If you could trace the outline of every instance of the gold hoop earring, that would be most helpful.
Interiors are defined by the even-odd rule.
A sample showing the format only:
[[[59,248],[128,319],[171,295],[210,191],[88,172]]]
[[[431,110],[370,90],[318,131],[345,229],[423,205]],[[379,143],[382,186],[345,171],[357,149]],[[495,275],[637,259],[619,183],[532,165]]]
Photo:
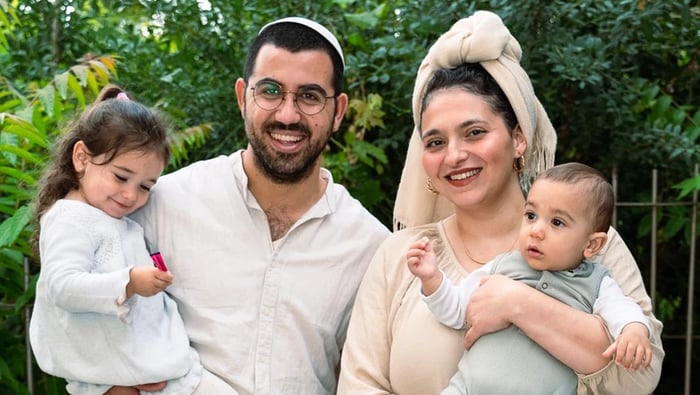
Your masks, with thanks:
[[[513,168],[516,173],[521,174],[524,172],[526,166],[526,162],[524,156],[524,155],[515,159],[513,163]]]
[[[434,187],[432,181],[430,177],[429,176],[426,180],[426,188],[430,193],[434,195],[438,195],[439,193]]]

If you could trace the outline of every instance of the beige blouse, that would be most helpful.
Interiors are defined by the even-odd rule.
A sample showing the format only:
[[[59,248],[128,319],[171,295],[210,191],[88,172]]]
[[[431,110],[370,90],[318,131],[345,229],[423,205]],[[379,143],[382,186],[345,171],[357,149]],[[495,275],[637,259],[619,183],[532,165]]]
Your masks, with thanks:
[[[405,253],[409,244],[423,236],[430,237],[440,267],[450,280],[456,283],[467,275],[447,240],[443,222],[403,230],[392,234],[378,249],[361,284],[352,315],[342,356],[338,395],[384,394],[415,395],[439,394],[456,371],[458,362],[464,351],[463,342],[464,331],[456,331],[440,324],[419,297],[420,281],[411,274],[406,265]],[[579,376],[578,394],[644,394],[652,392],[659,381],[664,354],[660,337],[663,324],[652,315],[650,299],[645,290],[639,270],[630,252],[617,232],[612,227],[608,233],[608,242],[596,260],[604,263],[624,292],[638,302],[652,324],[652,363],[648,369],[629,372],[612,362],[596,373]]]

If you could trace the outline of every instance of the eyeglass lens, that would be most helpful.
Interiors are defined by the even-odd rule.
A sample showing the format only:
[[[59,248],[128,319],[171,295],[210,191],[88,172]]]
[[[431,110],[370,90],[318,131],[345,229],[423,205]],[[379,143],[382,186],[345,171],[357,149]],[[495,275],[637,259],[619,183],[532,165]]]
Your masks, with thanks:
[[[327,99],[323,91],[316,89],[303,88],[296,92],[288,91],[283,91],[280,85],[271,81],[261,80],[253,87],[254,99],[257,105],[263,110],[270,111],[277,109],[283,101],[287,93],[292,93],[294,96],[294,101],[298,109],[303,113],[309,115],[314,115],[322,111],[325,106]]]

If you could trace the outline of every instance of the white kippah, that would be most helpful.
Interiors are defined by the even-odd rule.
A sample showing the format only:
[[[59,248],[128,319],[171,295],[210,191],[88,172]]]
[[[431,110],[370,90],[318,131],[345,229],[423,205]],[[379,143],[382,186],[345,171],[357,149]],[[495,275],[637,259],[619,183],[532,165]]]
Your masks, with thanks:
[[[262,33],[267,27],[280,23],[295,23],[303,25],[315,31],[325,38],[335,49],[340,57],[343,67],[345,66],[343,53],[340,45],[336,37],[326,28],[320,24],[307,18],[299,17],[288,17],[276,20],[267,24],[261,28],[258,34]]]

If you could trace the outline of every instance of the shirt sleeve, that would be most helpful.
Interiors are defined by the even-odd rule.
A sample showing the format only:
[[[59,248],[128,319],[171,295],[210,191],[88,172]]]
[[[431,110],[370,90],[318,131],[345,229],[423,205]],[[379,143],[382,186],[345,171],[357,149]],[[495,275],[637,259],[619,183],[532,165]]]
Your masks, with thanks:
[[[129,279],[130,266],[108,273],[99,273],[93,272],[94,264],[94,247],[92,239],[86,230],[78,224],[70,221],[57,220],[48,222],[42,226],[41,239],[41,265],[40,280],[46,284],[47,297],[54,302],[56,306],[69,312],[78,313],[90,312],[115,315],[122,318],[130,309],[127,304],[120,304],[119,300],[124,298],[125,289]]]
[[[66,380],[67,382],[66,389],[69,394],[78,395],[98,395],[105,394],[113,385],[99,384],[93,384],[82,382],[70,380]]]
[[[389,314],[390,298],[395,290],[391,289],[385,269],[387,260],[392,253],[384,242],[379,248],[371,262],[358,291],[348,329],[346,341],[343,348],[337,395],[368,394],[378,395],[392,393],[389,377],[390,331],[389,325],[390,319]]]
[[[617,339],[625,326],[630,323],[635,322],[639,322],[646,326],[650,337],[653,332],[650,322],[645,316],[640,306],[632,299],[624,295],[620,288],[611,277],[605,276],[601,283],[599,295],[594,304],[593,309],[593,313],[599,315],[605,322],[611,336],[615,339]]]
[[[651,325],[652,331],[651,337],[652,359],[650,366],[646,370],[629,371],[611,361],[608,365],[596,372],[586,375],[579,375],[578,394],[649,394],[655,389],[660,378],[662,364],[665,354],[660,337],[663,325],[652,313],[651,301],[645,289],[640,272],[631,253],[615,229],[609,228],[607,244],[595,260],[604,264],[609,270],[612,277],[626,295],[636,302],[641,308]],[[613,338],[610,334],[611,343]]]
[[[472,293],[478,288],[481,278],[488,274],[486,267],[482,267],[463,279],[458,285],[451,284],[443,271],[443,279],[441,285],[431,296],[425,296],[421,290],[420,295],[422,299],[427,305],[430,310],[442,324],[455,329],[464,329],[464,325],[466,310]]]

